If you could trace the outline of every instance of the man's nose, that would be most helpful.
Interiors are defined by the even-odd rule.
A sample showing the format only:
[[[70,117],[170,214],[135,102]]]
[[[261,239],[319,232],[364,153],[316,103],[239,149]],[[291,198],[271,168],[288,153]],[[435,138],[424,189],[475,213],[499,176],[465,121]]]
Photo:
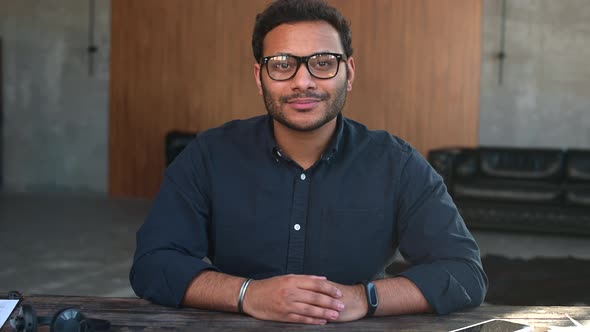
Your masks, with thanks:
[[[295,90],[305,91],[311,89],[316,89],[316,82],[314,77],[309,72],[305,63],[302,63],[299,69],[296,74],[291,80],[292,89]]]

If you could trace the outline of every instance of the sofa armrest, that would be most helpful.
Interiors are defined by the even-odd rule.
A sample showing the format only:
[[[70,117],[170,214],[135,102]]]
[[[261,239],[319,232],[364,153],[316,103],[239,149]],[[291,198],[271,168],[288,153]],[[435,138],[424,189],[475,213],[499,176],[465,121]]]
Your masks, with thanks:
[[[175,158],[195,137],[197,133],[195,132],[186,132],[174,130],[166,133],[165,144],[166,166],[170,165]]]
[[[452,180],[455,164],[455,158],[462,153],[462,149],[458,148],[446,148],[442,149],[436,149],[429,151],[427,159],[433,168],[442,176],[444,181],[448,188],[450,188],[452,184]]]

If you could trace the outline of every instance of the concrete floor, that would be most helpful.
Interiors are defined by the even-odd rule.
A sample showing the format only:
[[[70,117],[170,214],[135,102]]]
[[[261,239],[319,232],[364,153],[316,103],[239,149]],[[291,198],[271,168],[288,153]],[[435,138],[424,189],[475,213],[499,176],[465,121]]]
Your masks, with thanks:
[[[128,275],[135,246],[135,234],[149,210],[150,200],[113,199],[91,196],[48,196],[12,195],[2,194],[0,198],[0,242],[2,246],[0,253],[0,292],[15,290],[28,294],[90,295],[101,296],[135,296],[128,283]]]
[[[2,246],[0,253],[0,293],[18,289],[25,294],[45,294],[111,296],[135,296],[129,285],[128,274],[135,246],[135,233],[149,211],[150,201],[138,199],[112,199],[101,197],[56,195],[52,196],[0,194],[0,242]],[[535,257],[573,257],[585,259],[590,258],[590,237],[581,238],[474,231],[474,235],[478,241],[483,255],[494,254],[510,257],[530,258]]]

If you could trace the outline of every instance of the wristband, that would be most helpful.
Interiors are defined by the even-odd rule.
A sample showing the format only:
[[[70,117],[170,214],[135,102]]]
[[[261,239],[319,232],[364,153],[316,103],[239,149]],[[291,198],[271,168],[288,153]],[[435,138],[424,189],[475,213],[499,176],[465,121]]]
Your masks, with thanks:
[[[252,280],[253,279],[249,278],[248,279],[244,281],[242,285],[239,293],[238,306],[238,312],[240,313],[244,313],[243,308],[243,304],[247,288]]]
[[[363,282],[365,289],[367,300],[368,308],[367,313],[365,317],[371,317],[375,312],[377,308],[379,303],[378,298],[377,291],[375,286],[374,283],[369,281],[370,282]]]

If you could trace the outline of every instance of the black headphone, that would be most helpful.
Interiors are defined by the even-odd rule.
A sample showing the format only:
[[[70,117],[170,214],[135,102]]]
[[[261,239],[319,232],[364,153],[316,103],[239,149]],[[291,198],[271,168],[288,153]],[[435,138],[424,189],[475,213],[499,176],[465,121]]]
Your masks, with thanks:
[[[21,306],[18,315],[11,319],[10,323],[16,332],[37,332],[37,327],[43,325],[50,325],[50,332],[84,332],[107,331],[110,329],[110,322],[106,320],[86,318],[84,314],[78,310],[73,308],[64,308],[55,313],[54,317],[46,316],[41,316],[37,317],[35,310],[31,305],[26,304]]]

